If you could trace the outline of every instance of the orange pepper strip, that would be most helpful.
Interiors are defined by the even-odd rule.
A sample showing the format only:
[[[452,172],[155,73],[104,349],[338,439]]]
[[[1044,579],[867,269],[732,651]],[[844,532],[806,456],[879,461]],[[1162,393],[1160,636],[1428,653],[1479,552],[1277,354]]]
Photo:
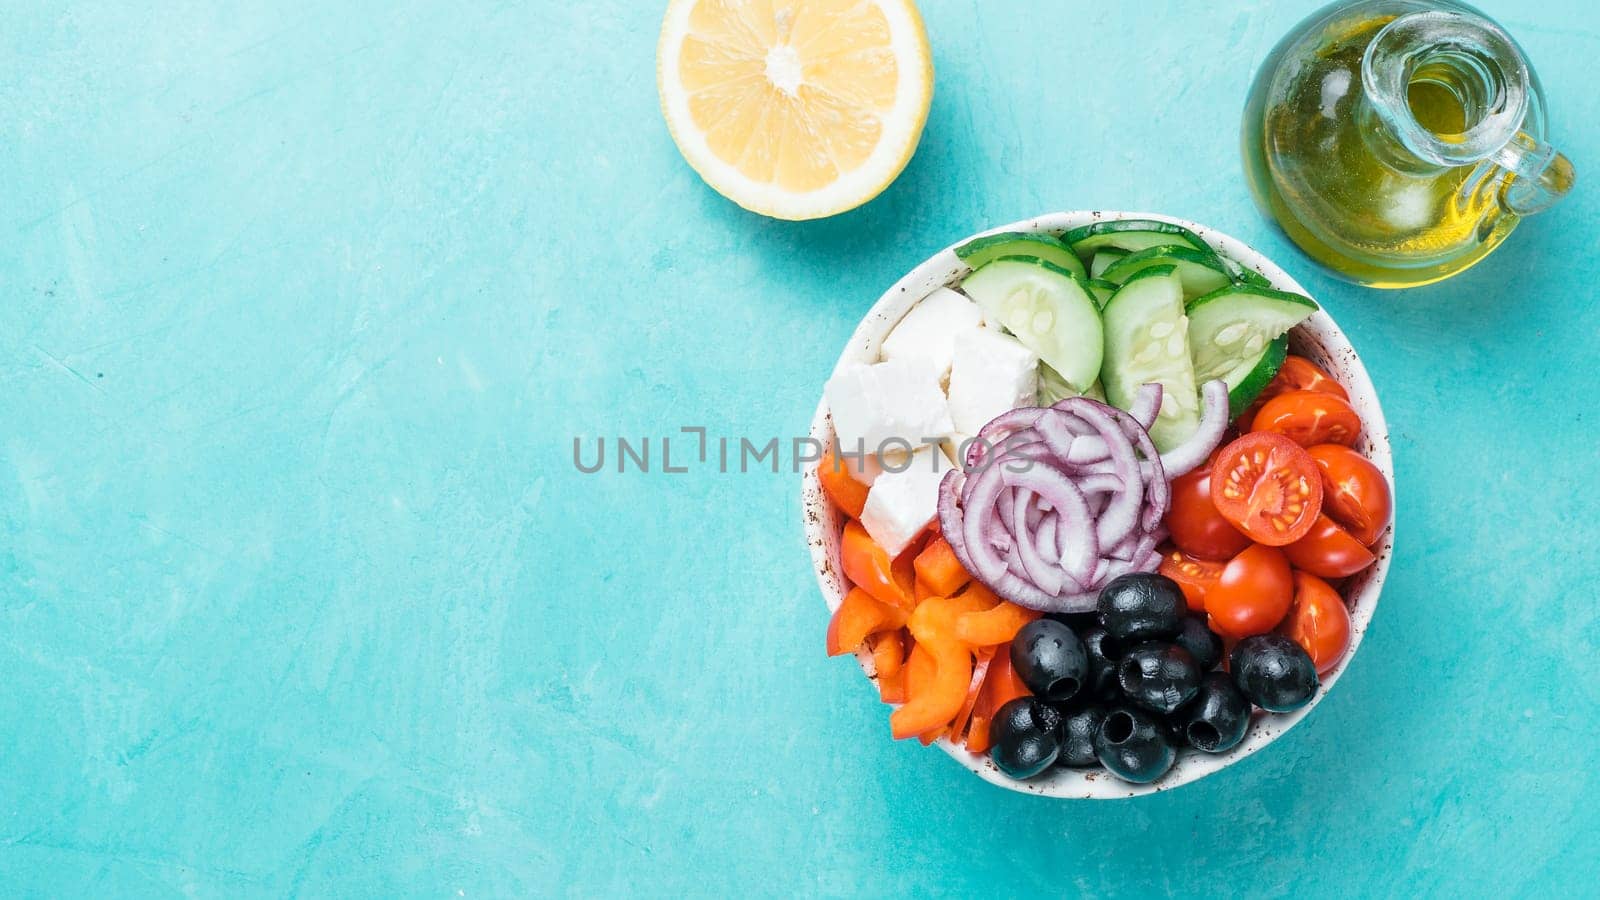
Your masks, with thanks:
[[[1009,651],[1001,652],[997,651],[991,664],[978,700],[972,712],[966,740],[967,749],[974,753],[985,753],[991,748],[990,729],[995,712],[1007,702],[1018,697],[1028,696],[1030,692],[1016,675],[1010,661]]]
[[[868,486],[856,480],[838,461],[830,449],[820,462],[817,470],[823,491],[833,504],[852,518],[859,518],[863,511],[869,490]]]
[[[905,667],[906,697],[916,696],[918,692],[926,692],[936,679],[936,662],[933,656],[919,644],[913,647]],[[939,735],[944,727],[940,725],[916,736],[924,746],[930,745]]]
[[[918,735],[945,727],[960,711],[971,680],[973,659],[970,649],[955,637],[955,623],[958,616],[981,606],[981,598],[947,598],[933,597],[919,604],[908,621],[908,627],[917,643],[910,665],[916,666],[918,653],[924,653],[932,660],[932,677],[908,680],[908,702],[890,714],[891,733],[897,739]]]
[[[882,632],[872,639],[871,650],[873,655],[875,671],[879,676],[896,674],[903,669],[905,657],[905,635],[901,629]]]
[[[962,566],[948,542],[940,535],[930,541],[914,561],[917,578],[928,585],[936,596],[953,596],[972,578]]]
[[[893,564],[886,551],[874,542],[859,522],[853,520],[844,527],[840,548],[842,569],[849,581],[881,602],[892,606],[907,607],[913,605],[912,584],[908,579],[903,586],[897,579]]]
[[[861,589],[857,588],[850,591],[832,617],[827,632],[826,648],[828,655],[833,656],[854,652],[870,636],[877,633],[901,628],[906,623],[906,612],[899,607],[882,603]]]
[[[997,647],[985,646],[976,649],[972,676],[965,700],[960,711],[952,722],[950,728],[951,740],[960,741],[963,737],[972,712],[989,669],[996,654]]]
[[[914,581],[914,588],[913,595],[916,603],[919,603],[928,598],[939,594],[919,578]]]
[[[1009,643],[1024,626],[1040,617],[1041,613],[1004,601],[990,609],[963,614],[956,622],[956,634],[959,639],[973,647],[990,646]]]
[[[926,542],[929,533],[925,531],[911,542],[891,564],[891,578],[902,593],[902,604],[908,612],[920,602],[915,596],[915,562]]]

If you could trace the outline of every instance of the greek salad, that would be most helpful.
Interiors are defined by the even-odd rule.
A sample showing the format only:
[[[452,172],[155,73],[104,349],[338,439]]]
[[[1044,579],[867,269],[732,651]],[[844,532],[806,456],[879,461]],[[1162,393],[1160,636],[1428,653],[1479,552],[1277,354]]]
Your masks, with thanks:
[[[1350,620],[1341,582],[1368,567],[1392,516],[1391,490],[1382,472],[1355,449],[1363,425],[1341,386],[1311,360],[1288,353],[1288,333],[1318,308],[1222,256],[1193,232],[1165,221],[1104,221],[1061,234],[1005,233],[977,238],[956,249],[967,273],[919,301],[882,341],[878,360],[839,369],[823,390],[837,438],[815,473],[828,500],[843,516],[839,561],[849,590],[828,625],[828,654],[868,653],[894,738],[944,739],[983,755],[1012,779],[1030,779],[1060,767],[1099,769],[1136,784],[1161,778],[1183,752],[1224,753],[1243,741],[1257,709],[1284,713],[1307,704],[1350,644]]]

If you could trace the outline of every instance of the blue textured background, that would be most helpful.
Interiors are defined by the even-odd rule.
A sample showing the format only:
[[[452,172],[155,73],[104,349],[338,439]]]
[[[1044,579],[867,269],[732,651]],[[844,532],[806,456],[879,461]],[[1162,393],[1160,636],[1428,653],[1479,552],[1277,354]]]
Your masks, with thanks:
[[[7,0],[0,29],[0,893],[13,896],[334,894],[1024,892],[1337,895],[1350,891],[1512,895],[1597,877],[1596,705],[1600,700],[1595,397],[1600,227],[1592,186],[1600,175],[1600,16],[1586,0],[1485,1],[1534,54],[1551,96],[1555,136],[1587,179],[1565,206],[1526,224],[1492,260],[1453,282],[1405,294],[1366,292],[1316,274],[1250,207],[1237,162],[1236,119],[1254,64],[1313,3],[926,3],[938,88],[922,148],[898,182],[869,207],[827,221],[791,225],[746,214],[707,190],[676,154],[656,109],[657,4],[373,2],[51,4]],[[1136,802],[1066,805],[1005,793],[978,782],[935,751],[887,740],[886,713],[850,661],[823,658],[824,611],[807,565],[793,475],[578,475],[570,460],[573,435],[658,435],[701,424],[714,436],[802,434],[826,373],[858,316],[902,271],[964,233],[1051,209],[1151,209],[1210,222],[1274,255],[1318,294],[1363,352],[1393,427],[1401,501],[1395,569],[1362,653],[1327,703],[1271,750],[1199,785]]]

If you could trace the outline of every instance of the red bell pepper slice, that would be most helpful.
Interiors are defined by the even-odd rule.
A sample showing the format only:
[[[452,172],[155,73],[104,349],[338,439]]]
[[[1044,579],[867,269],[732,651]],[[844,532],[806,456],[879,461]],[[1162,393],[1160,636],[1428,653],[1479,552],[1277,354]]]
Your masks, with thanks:
[[[850,591],[832,617],[827,632],[826,648],[829,656],[855,652],[870,635],[890,630],[897,630],[906,624],[907,615],[903,608],[881,602],[859,587]]]
[[[918,605],[908,620],[908,627],[917,644],[909,663],[913,668],[912,675],[916,677],[917,656],[922,653],[931,660],[931,676],[919,676],[908,680],[908,702],[891,713],[891,733],[897,740],[946,727],[961,710],[971,679],[973,659],[970,649],[955,636],[955,625],[958,615],[980,607],[983,598],[962,596],[954,598],[931,597]]]
[[[940,535],[928,542],[926,547],[915,557],[914,566],[918,580],[928,585],[935,596],[953,596],[972,578],[962,566],[948,542]]]
[[[869,490],[868,486],[858,481],[843,467],[830,448],[820,462],[817,470],[820,483],[825,494],[834,505],[852,518],[859,518],[863,511]]]

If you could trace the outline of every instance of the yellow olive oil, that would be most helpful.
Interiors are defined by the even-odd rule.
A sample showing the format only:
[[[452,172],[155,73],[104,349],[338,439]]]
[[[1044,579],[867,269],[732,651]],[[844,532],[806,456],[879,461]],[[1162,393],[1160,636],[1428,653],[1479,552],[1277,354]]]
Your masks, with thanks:
[[[1306,252],[1322,264],[1353,281],[1380,287],[1413,286],[1438,280],[1471,266],[1495,248],[1513,229],[1518,217],[1506,214],[1499,201],[1508,174],[1487,160],[1471,165],[1443,166],[1418,158],[1378,111],[1363,84],[1364,53],[1376,34],[1396,15],[1337,20],[1297,48],[1287,40],[1264,65],[1247,105],[1243,134],[1245,165],[1256,200]],[[1478,116],[1481,74],[1467,69],[1465,61],[1445,57],[1417,66],[1406,84],[1403,109],[1387,112],[1406,116],[1446,143],[1470,130]]]

